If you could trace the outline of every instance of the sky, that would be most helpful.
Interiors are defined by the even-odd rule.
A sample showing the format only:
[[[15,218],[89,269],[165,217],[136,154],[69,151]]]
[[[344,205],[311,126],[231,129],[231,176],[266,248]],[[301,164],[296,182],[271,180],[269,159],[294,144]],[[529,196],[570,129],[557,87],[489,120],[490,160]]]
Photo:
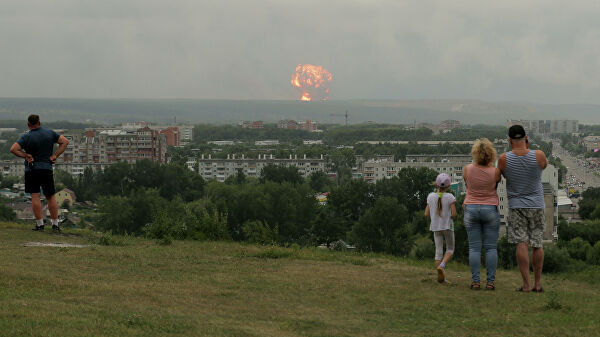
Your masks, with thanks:
[[[461,1],[399,0],[167,0],[0,0],[0,97],[125,98],[256,99],[289,100],[298,99],[298,93],[291,87],[290,79],[296,65],[308,63],[322,66],[332,73],[331,99],[475,99],[491,101],[523,101],[541,103],[563,103],[600,104],[600,2],[583,0],[573,2],[548,0]]]

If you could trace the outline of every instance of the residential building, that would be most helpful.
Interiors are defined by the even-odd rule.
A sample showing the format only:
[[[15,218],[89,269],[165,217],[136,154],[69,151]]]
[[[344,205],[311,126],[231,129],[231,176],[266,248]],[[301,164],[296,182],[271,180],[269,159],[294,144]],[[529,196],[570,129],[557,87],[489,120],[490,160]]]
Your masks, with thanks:
[[[24,173],[25,164],[24,166],[24,159],[18,158],[20,159],[14,158],[16,159],[4,160],[0,161],[0,174],[3,176],[22,176]]]
[[[278,122],[278,128],[285,129],[298,129],[298,124],[296,121],[292,120],[282,120]]]
[[[172,126],[165,129],[160,130],[159,133],[165,135],[165,137],[167,146],[180,146],[181,144],[181,139],[180,134],[179,127],[175,126]]]
[[[460,121],[456,120],[445,120],[441,122],[440,126],[439,126],[441,130],[450,130],[458,128],[460,128]]]
[[[67,188],[65,188],[61,190],[57,192],[56,191],[55,197],[58,205],[61,206],[65,204],[66,202],[71,208],[73,205],[76,201],[76,197],[75,193],[71,190]]]
[[[407,155],[404,162],[396,162],[391,158],[381,158],[364,161],[359,164],[360,172],[364,180],[370,182],[375,182],[379,180],[390,178],[397,175],[401,169],[411,167],[417,168],[422,167],[428,167],[440,173],[447,173],[450,177],[452,182],[463,183],[462,173],[464,166],[471,163],[472,159],[471,155],[425,155],[417,154],[415,155]]]
[[[298,125],[298,129],[305,130],[310,132],[314,132],[318,131],[318,126],[316,121],[307,120],[304,122],[299,122]]]
[[[232,140],[223,140],[219,141],[209,141],[206,143],[215,145],[219,146],[222,146],[235,145],[235,142]]]
[[[306,158],[306,155],[299,159],[296,155],[283,159],[276,158],[272,155],[261,154],[256,158],[249,158],[244,156],[228,155],[226,159],[222,159],[212,158],[212,155],[203,155],[194,161],[189,160],[188,168],[193,168],[197,163],[197,171],[205,180],[216,180],[222,182],[231,176],[236,174],[240,169],[247,177],[259,177],[263,167],[269,165],[288,166],[297,167],[300,174],[304,177],[308,177],[311,173],[319,171],[326,172],[326,161],[321,154],[321,158]]]
[[[577,133],[579,130],[579,125],[578,120],[507,120],[507,127],[514,125],[522,125],[527,133],[536,134],[568,134]]]
[[[179,124],[173,125],[164,125],[154,124],[147,122],[142,121],[138,122],[130,122],[122,124],[121,129],[129,131],[135,131],[139,129],[147,127],[154,130],[158,130],[167,136],[167,146],[181,146],[188,145],[193,139],[193,132],[194,126],[192,125]]]
[[[583,144],[587,149],[588,151],[592,151],[596,149],[600,149],[600,136],[588,136],[583,139]]]
[[[279,140],[263,140],[261,141],[255,141],[255,145],[258,146],[270,146],[279,145]]]
[[[264,128],[264,124],[263,121],[243,121],[241,124],[243,129],[244,128],[255,129],[260,129]]]
[[[93,129],[86,129],[84,133],[63,134],[71,142],[63,155],[59,157],[54,168],[64,170],[74,175],[82,174],[87,166],[95,171],[103,170],[105,166],[122,161],[133,163],[140,160],[149,160],[163,163],[167,163],[167,145],[166,136],[158,130],[146,127],[131,131],[123,129],[105,129],[101,131]]]

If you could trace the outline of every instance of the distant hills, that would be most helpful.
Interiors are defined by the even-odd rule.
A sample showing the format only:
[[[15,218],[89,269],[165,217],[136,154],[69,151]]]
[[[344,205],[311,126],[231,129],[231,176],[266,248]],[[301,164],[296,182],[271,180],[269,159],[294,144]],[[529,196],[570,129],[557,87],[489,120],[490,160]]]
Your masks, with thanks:
[[[25,119],[28,114],[35,113],[40,114],[45,121],[67,120],[73,122],[94,122],[98,124],[117,123],[127,121],[147,121],[159,123],[173,122],[206,123],[223,124],[236,123],[242,120],[262,120],[266,122],[275,122],[282,119],[315,120],[321,123],[344,123],[345,119],[342,115],[348,110],[350,124],[372,121],[379,123],[410,124],[417,122],[437,123],[446,119],[455,119],[464,124],[491,124],[504,125],[507,119],[577,119],[584,124],[600,124],[600,105],[552,105],[515,102],[488,102],[473,100],[352,100],[316,102],[261,100],[205,100],[171,99],[142,100],[136,99],[63,99],[41,98],[0,98],[0,119],[5,120]]]

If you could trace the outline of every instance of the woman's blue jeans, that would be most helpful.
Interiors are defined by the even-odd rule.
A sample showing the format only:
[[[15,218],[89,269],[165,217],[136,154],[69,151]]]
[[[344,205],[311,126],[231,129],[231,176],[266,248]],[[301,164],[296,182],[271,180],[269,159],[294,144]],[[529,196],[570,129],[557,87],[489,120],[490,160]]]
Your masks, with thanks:
[[[480,282],[481,250],[482,252],[482,236],[483,238],[483,247],[485,250],[485,256],[487,276],[487,282],[494,282],[496,273],[498,257],[497,252],[497,244],[499,232],[500,219],[497,206],[490,205],[469,204],[465,205],[464,224],[468,235],[469,245],[469,261],[473,282]]]

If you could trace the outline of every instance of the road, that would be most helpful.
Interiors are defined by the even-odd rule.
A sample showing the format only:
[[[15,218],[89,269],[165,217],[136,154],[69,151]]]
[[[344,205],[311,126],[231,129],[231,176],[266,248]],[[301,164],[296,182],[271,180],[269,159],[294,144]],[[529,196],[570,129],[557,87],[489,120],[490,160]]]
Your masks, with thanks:
[[[563,182],[563,183],[567,184],[571,175],[575,177],[576,186],[574,188],[577,190],[582,191],[590,187],[600,187],[600,177],[595,174],[594,170],[586,167],[582,164],[582,160],[571,156],[567,151],[562,148],[558,142],[554,142],[553,150],[553,154],[557,155],[568,169],[567,176]],[[581,188],[576,184],[580,182],[585,182]]]

